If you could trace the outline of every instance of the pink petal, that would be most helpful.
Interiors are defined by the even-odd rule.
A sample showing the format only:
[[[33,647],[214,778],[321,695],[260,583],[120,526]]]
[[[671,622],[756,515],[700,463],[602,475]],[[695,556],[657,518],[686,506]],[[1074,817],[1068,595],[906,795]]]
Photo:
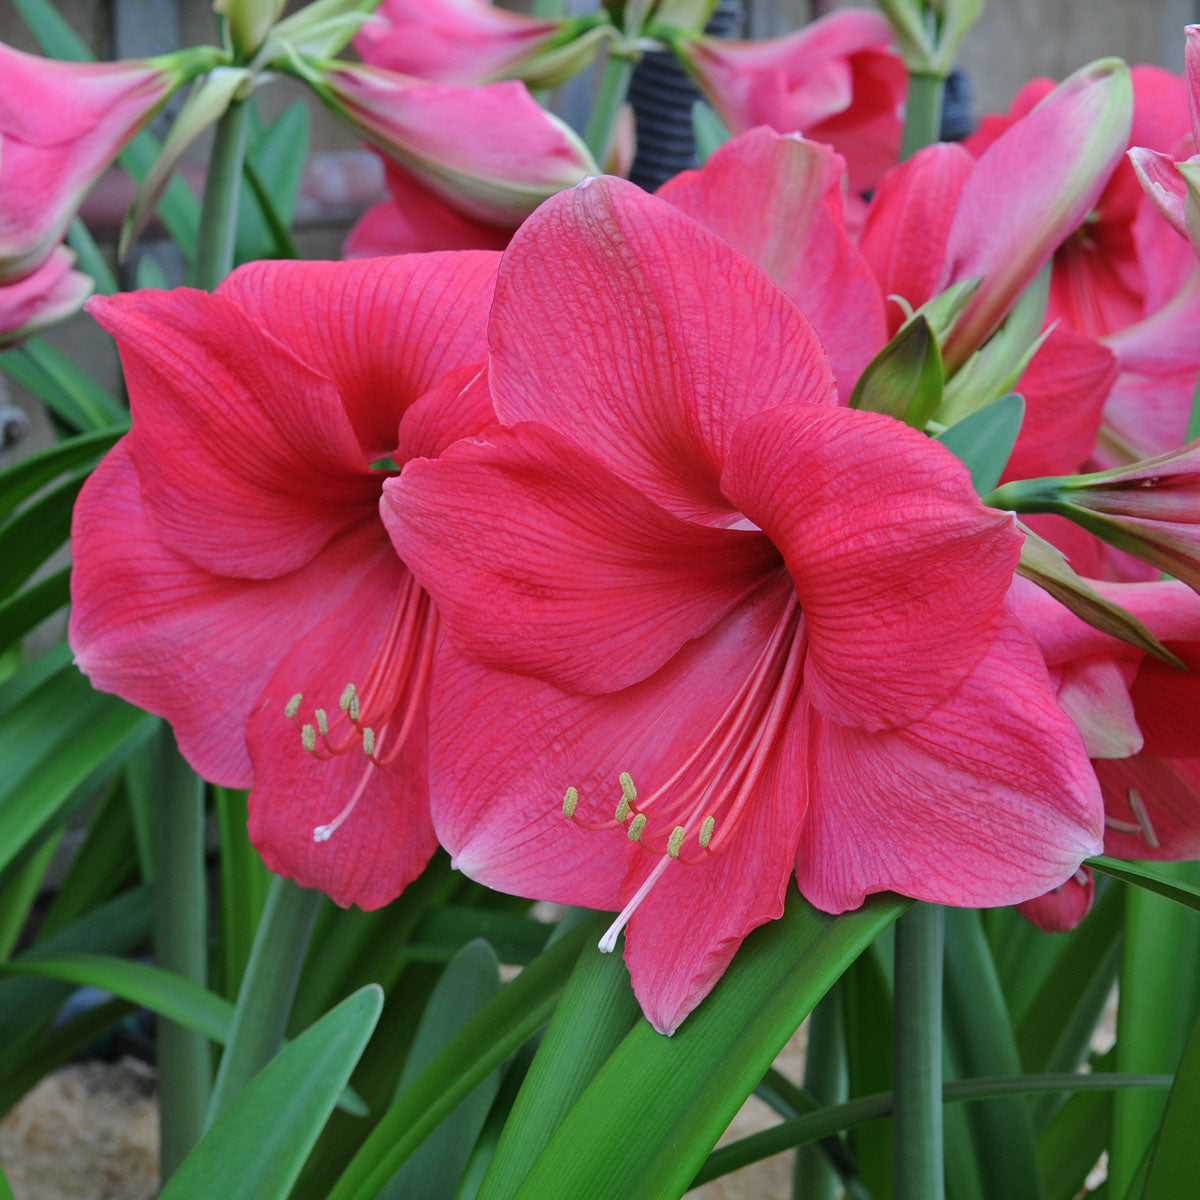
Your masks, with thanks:
[[[1057,686],[1057,701],[1081,732],[1089,758],[1125,758],[1142,749],[1143,739],[1129,694],[1129,689],[1137,666],[1126,658],[1094,657],[1079,659],[1063,666]]]
[[[399,554],[434,598],[456,647],[493,667],[532,675],[564,687],[596,693],[616,691],[652,674],[689,640],[706,632],[779,564],[776,550],[758,533],[688,524],[654,505],[566,439],[536,425],[521,425],[510,431],[499,427],[449,448],[438,461],[416,460],[384,488],[383,518]]]
[[[922,149],[882,179],[872,199],[859,247],[877,277],[884,296],[900,296],[915,309],[933,297],[941,274],[947,239],[960,193],[973,166],[973,160],[962,147],[946,142]],[[906,316],[900,305],[893,303],[888,306],[889,334],[894,334]]]
[[[1174,156],[1135,145],[1128,154],[1145,193],[1160,215],[1182,236],[1188,237],[1185,209],[1187,190],[1183,179],[1176,169]]]
[[[217,294],[236,305],[249,319],[335,385],[367,459],[392,453],[396,445],[397,427],[407,408],[449,370],[484,358],[486,321],[500,255],[482,250],[340,263],[287,262],[253,263],[238,270],[222,284]],[[297,295],[304,295],[306,303],[295,303]]]
[[[720,148],[699,171],[685,172],[662,186],[656,194],[715,232],[758,265],[795,301],[811,322],[830,359],[843,401],[847,399],[863,369],[886,340],[882,296],[867,261],[845,232],[841,209],[841,179],[844,162],[826,147],[759,127]]]
[[[469,249],[502,250],[511,238],[511,230],[472,220],[460,214],[408,172],[385,159],[390,199],[370,208],[351,229],[344,246],[344,257],[354,259],[414,252]]]
[[[1003,616],[1003,602],[1022,543],[1010,516],[985,508],[972,490],[965,469],[947,450],[891,418],[857,411],[806,407],[777,411],[743,423],[734,440],[722,482],[727,493],[782,551],[804,611],[809,640],[804,686],[812,702],[830,719],[875,729],[899,726],[931,710],[986,653]]]
[[[75,259],[74,254],[59,246],[41,267],[17,282],[0,286],[0,346],[20,341],[47,327],[63,321],[79,310],[94,286],[91,278],[71,269]]]
[[[584,445],[613,472],[671,511],[718,522],[733,519],[730,507],[719,491],[719,473],[733,429],[748,416],[783,404],[835,403],[834,385],[827,360],[808,321],[758,268],[675,208],[620,180],[603,178],[561,194],[542,207],[516,234],[501,268],[491,326],[491,386],[496,410],[505,424],[533,419]]]
[[[1191,126],[1194,138],[1200,149],[1200,25],[1190,25],[1185,28],[1185,74],[1188,91]]]
[[[113,692],[171,721],[184,754],[204,778],[232,787],[248,787],[252,772],[243,736],[247,718],[279,661],[324,615],[333,597],[357,593],[394,557],[379,527],[372,522],[336,539],[301,570],[267,581],[220,578],[163,545],[150,518],[126,437],[109,453],[84,486],[74,512],[71,641],[79,667],[99,689]]]
[[[796,878],[807,899],[833,914],[860,906],[867,894],[888,889],[933,902],[975,907],[1016,903],[1037,896],[1071,878],[1083,858],[1100,850],[1103,828],[1099,790],[1076,729],[1055,703],[1040,657],[1024,631],[1011,619],[1002,628],[986,657],[946,701],[909,727],[874,734],[837,725],[811,709],[809,818],[800,837]]]
[[[1026,412],[1019,436],[1001,480],[1074,473],[1082,468],[1095,444],[1105,402],[1120,370],[1115,355],[1099,342],[1059,325],[1052,330],[1015,387],[1026,399]]]
[[[376,546],[369,573],[352,589],[334,576],[327,580],[327,610],[320,621],[297,639],[278,664],[248,719],[246,738],[254,768],[249,827],[251,839],[271,870],[329,894],[338,904],[373,909],[389,902],[422,870],[436,846],[428,804],[426,683],[405,687],[414,675],[399,679],[400,686],[370,684],[392,671],[404,676],[398,665],[407,648],[418,663],[422,652],[432,654],[433,627],[426,617],[423,634],[400,645],[396,635],[400,602],[414,587],[408,572],[384,544]],[[356,682],[362,701],[361,723],[374,728],[377,760],[398,753],[395,761],[375,767],[363,752],[362,737],[338,707],[344,687]],[[309,754],[302,745],[301,725],[315,724],[318,707],[326,711],[331,741],[347,747],[323,761]],[[314,830],[335,822],[350,802],[350,812],[326,840],[316,841]],[[407,737],[395,745],[410,704],[416,708]],[[294,721],[284,712],[291,697],[302,696]],[[413,614],[421,630],[419,607]]]
[[[1102,787],[1108,819],[1136,828],[1140,824],[1138,814],[1130,803],[1131,792],[1138,797],[1146,825],[1154,844],[1142,833],[1110,828],[1105,832],[1105,853],[1116,858],[1161,861],[1185,860],[1200,857],[1200,757],[1160,757],[1144,752],[1130,758],[1097,761],[1095,767]]]
[[[308,562],[333,536],[373,510],[381,481],[368,470],[334,385],[249,321],[241,310],[221,296],[179,288],[171,292],[141,291],[90,301],[89,312],[117,339],[134,415],[128,450],[139,471],[144,498],[163,543],[210,571],[232,576],[264,578],[281,575]]]
[[[1073,877],[1055,889],[1018,906],[1018,912],[1036,927],[1046,932],[1065,932],[1075,928],[1090,911],[1094,892],[1094,882],[1091,870],[1082,867]]]
[[[496,422],[486,375],[486,363],[479,362],[455,369],[442,376],[427,392],[407,408],[400,423],[394,460],[401,465],[413,458],[435,458],[457,440],[478,434]]]

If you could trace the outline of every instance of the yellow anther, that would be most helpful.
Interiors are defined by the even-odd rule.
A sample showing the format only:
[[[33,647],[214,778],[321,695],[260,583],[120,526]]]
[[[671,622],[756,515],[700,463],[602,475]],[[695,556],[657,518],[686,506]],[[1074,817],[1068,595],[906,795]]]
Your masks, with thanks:
[[[323,709],[317,708],[314,713],[317,729],[323,737],[328,734],[328,723],[326,711]]]
[[[628,832],[628,837],[631,842],[639,842],[647,821],[646,815],[638,813],[634,818],[630,825]]]
[[[352,722],[357,722],[360,717],[360,704],[357,694],[351,697],[348,710],[348,714]]]
[[[625,800],[631,804],[637,799],[637,790],[628,771],[619,774],[619,781],[623,794]]]
[[[630,812],[630,805],[627,798],[622,797],[617,806],[615,816],[616,821],[623,823],[628,819]]]
[[[668,845],[668,855],[672,858],[678,858],[680,854],[685,837],[685,830],[683,826],[676,826],[673,830],[669,838]]]
[[[352,700],[355,698],[356,692],[354,683],[348,683],[343,691],[339,700],[339,707],[343,712],[347,712],[350,708]]]
[[[569,819],[573,817],[578,801],[578,792],[576,788],[572,786],[566,789],[563,801],[563,813],[565,817]]]
[[[289,720],[295,718],[298,712],[303,699],[302,693],[296,693],[290,698],[285,707],[285,715]]]
[[[368,727],[363,729],[362,738],[364,753],[370,757],[374,752],[375,748],[375,734],[372,728]]]
[[[316,732],[314,728],[311,724],[305,724],[302,728],[301,732],[302,736],[302,744],[305,750],[311,753],[315,752],[316,746]]]
[[[713,835],[715,828],[715,819],[711,816],[707,816],[702,823],[698,838],[699,845],[703,849],[707,849]]]

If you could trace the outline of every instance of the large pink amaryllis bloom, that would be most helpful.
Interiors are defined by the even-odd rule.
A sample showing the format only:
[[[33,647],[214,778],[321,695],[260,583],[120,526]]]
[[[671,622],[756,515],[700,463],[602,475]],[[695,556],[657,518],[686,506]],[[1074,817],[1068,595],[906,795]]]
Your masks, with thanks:
[[[709,38],[677,38],[672,46],[718,114],[735,134],[764,124],[780,132],[802,132],[812,140],[832,144],[849,164],[850,185],[856,191],[867,191],[898,159],[907,73],[901,58],[892,50],[893,36],[889,23],[878,13],[852,9],[830,14],[792,35],[759,41],[733,41]]]
[[[984,905],[1024,900],[1064,881],[1101,842],[1100,796],[1078,733],[1055,702],[1040,655],[1004,605],[1021,541],[1011,519],[981,505],[962,466],[939,446],[888,417],[838,408],[830,366],[808,320],[754,265],[679,210],[607,177],[553,198],[518,231],[502,262],[489,331],[488,385],[501,425],[458,443],[435,461],[412,461],[385,486],[384,517],[398,551],[437,602],[447,630],[431,719],[431,796],[437,834],[467,875],[520,894],[621,911],[603,945],[626,929],[626,957],[641,1006],[656,1028],[670,1033],[715,983],[749,930],[780,915],[791,875],[814,905],[840,913],[885,888],[945,903]]]
[[[28,55],[0,43],[0,285],[34,272],[51,255],[89,187],[181,82],[211,63],[213,51],[203,49],[155,59],[98,64],[55,61]]]
[[[92,313],[118,341],[131,399],[132,427],[83,488],[73,523],[73,603],[70,638],[79,665],[94,683],[170,720],[187,760],[205,777],[228,786],[250,787],[250,836],[270,869],[367,909],[387,903],[421,870],[435,846],[427,800],[426,717],[438,616],[392,547],[377,512],[382,484],[408,456],[429,456],[490,420],[485,397],[465,388],[484,353],[484,329],[498,255],[471,251],[349,263],[261,263],[237,270],[214,293],[141,291],[93,302]]]

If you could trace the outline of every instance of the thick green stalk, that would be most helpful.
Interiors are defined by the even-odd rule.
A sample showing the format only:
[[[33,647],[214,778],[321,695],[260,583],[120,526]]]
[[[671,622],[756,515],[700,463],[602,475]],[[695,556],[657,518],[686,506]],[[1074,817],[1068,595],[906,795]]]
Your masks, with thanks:
[[[840,984],[835,984],[813,1011],[809,1021],[804,1077],[805,1090],[826,1105],[846,1101],[848,1084],[843,996]],[[793,1175],[793,1196],[798,1200],[835,1200],[841,1192],[839,1176],[830,1161],[815,1148],[800,1148],[797,1155]]]
[[[154,762],[159,795],[155,811],[155,950],[157,964],[204,988],[207,984],[207,902],[204,855],[204,784],[180,756],[169,729],[159,733]],[[167,1180],[203,1132],[211,1082],[210,1050],[205,1036],[170,1021],[159,1021],[157,1033],[158,1082],[160,1106],[160,1151],[162,1180]]]
[[[599,88],[585,133],[585,141],[597,164],[604,168],[609,141],[622,104],[625,100],[635,63],[631,57],[611,52],[602,74]]]
[[[942,1114],[942,993],[944,920],[942,908],[922,902],[903,915],[896,923],[895,944],[894,1156],[896,1200],[941,1200],[944,1196],[944,1164]]]
[[[902,161],[909,158],[920,149],[940,140],[940,135],[945,79],[939,75],[914,72],[910,74],[900,155]]]
[[[302,887],[287,879],[275,877],[265,905],[238,995],[229,1036],[221,1061],[208,1110],[206,1128],[227,1108],[246,1083],[280,1050],[322,894]]]
[[[206,176],[197,241],[195,269],[195,286],[212,291],[233,268],[238,205],[244,161],[249,110],[245,102],[234,101],[217,124]]]

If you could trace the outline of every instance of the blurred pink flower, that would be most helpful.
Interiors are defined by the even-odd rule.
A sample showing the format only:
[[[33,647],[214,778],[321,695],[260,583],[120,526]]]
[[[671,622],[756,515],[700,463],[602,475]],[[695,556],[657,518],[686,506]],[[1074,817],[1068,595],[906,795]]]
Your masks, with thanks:
[[[71,269],[76,258],[72,252],[62,247],[56,247],[46,261],[34,271],[16,282],[0,285],[0,346],[20,341],[46,327],[60,322],[78,311],[94,287],[91,278]]]

